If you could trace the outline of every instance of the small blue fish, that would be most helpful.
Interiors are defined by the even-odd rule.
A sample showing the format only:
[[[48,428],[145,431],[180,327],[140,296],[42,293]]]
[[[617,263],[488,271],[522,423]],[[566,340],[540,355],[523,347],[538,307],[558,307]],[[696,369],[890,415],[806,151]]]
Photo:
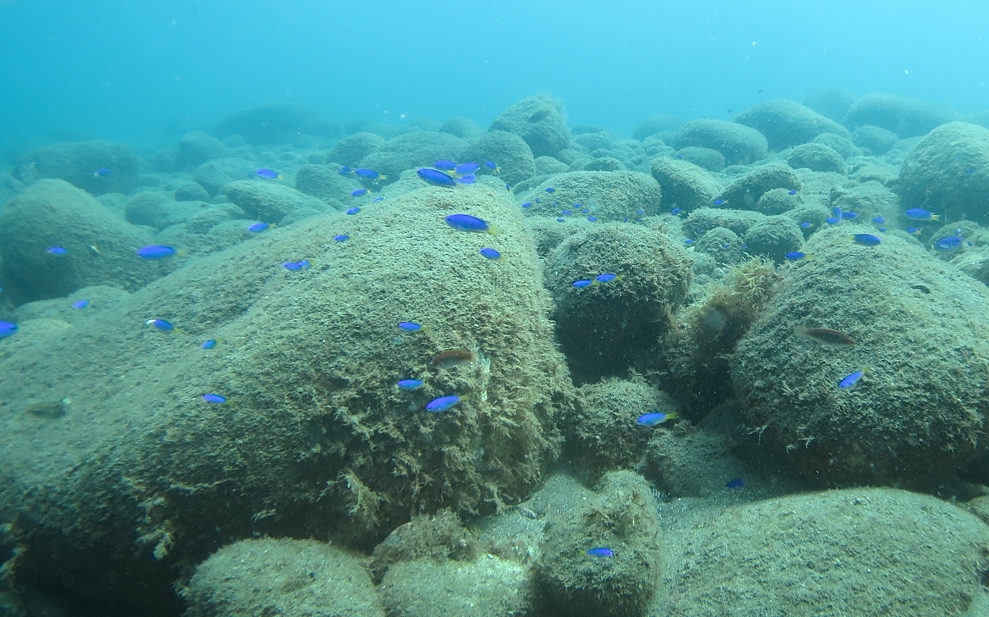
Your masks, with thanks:
[[[567,209],[563,210],[562,209],[561,214],[564,216],[568,216],[572,214],[572,211],[570,210],[565,210]]]
[[[971,167],[967,168],[964,171],[965,174],[971,175],[975,173],[975,169]]]
[[[790,195],[795,195],[799,192],[795,189],[791,189],[788,193]]]
[[[345,214],[350,215],[354,215],[360,212],[361,208],[356,206],[350,208],[345,211]]]
[[[177,253],[176,249],[170,246],[152,245],[140,248],[135,252],[140,258],[148,260],[155,260],[162,259],[173,256]]]
[[[592,223],[598,221],[598,217],[592,215],[587,217],[587,220]]]
[[[843,220],[853,220],[858,217],[858,214],[854,212],[844,211],[841,214],[842,221]]]
[[[108,175],[112,173],[109,168],[99,168],[93,172],[93,177],[100,177]]]
[[[264,222],[257,222],[252,224],[247,228],[249,232],[255,233],[259,233],[269,229],[270,225]]]
[[[642,216],[645,214],[645,210],[641,208],[637,209],[636,213],[638,216]]]
[[[8,337],[16,333],[18,329],[17,325],[13,323],[5,321],[0,321],[0,339]]]
[[[373,180],[386,179],[386,177],[371,169],[360,168],[353,170],[354,174],[362,178]]]
[[[736,477],[729,481],[725,486],[730,489],[736,491],[742,489],[744,486],[744,480],[740,477]]]
[[[878,225],[886,224],[885,223],[886,221],[884,217],[880,215],[880,216],[873,217],[872,222]]]
[[[594,280],[597,283],[606,283],[618,280],[622,277],[612,273],[603,273],[596,276]]]
[[[593,281],[589,280],[579,280],[572,283],[572,287],[580,289],[593,285]]]
[[[216,345],[217,341],[213,339],[208,339],[199,346],[205,350],[209,350],[213,349]]]
[[[878,227],[877,230],[884,233],[888,230],[887,229],[886,227]]]
[[[454,171],[456,175],[461,176],[471,175],[478,171],[481,166],[476,163],[470,162],[460,164],[455,167]]]
[[[805,229],[812,227],[812,223],[808,222],[804,221],[806,222],[802,222],[798,225],[802,228]]]
[[[547,187],[546,189],[545,187],[545,192],[551,194],[556,192],[556,189],[552,187]]]
[[[910,220],[919,221],[937,221],[941,219],[942,215],[936,215],[926,209],[920,208],[913,208],[905,211],[904,216]]]
[[[375,198],[372,200],[372,203],[378,203],[384,200],[384,196],[380,196]]]
[[[561,218],[557,218],[556,221],[561,223],[565,222],[565,219]]]
[[[683,155],[680,153],[676,153],[675,158],[682,160],[683,159]]]
[[[485,247],[485,248],[480,249],[479,253],[487,259],[496,260],[501,258],[501,254],[496,250],[492,248]]]
[[[284,262],[282,265],[284,268],[290,271],[295,271],[308,270],[310,267],[310,262],[307,260],[302,260],[295,262]]]
[[[456,183],[467,185],[476,183],[476,178],[475,174],[470,174],[463,176],[456,179]]]
[[[881,240],[879,237],[872,234],[866,234],[855,234],[849,237],[853,242],[866,246],[876,246],[880,244]]]
[[[420,168],[416,171],[419,178],[428,183],[436,186],[449,187],[453,187],[457,185],[456,179],[450,175],[437,169],[429,168]]]
[[[511,185],[506,183],[505,185],[506,191],[511,192],[512,190],[512,189]]]
[[[151,325],[155,328],[161,331],[166,332],[173,331],[174,327],[171,323],[165,320],[161,319],[151,319],[146,321],[146,325]]]
[[[730,243],[723,243],[722,246],[723,249],[730,249],[731,246]]]
[[[809,255],[800,251],[793,251],[786,254],[785,257],[788,260],[795,261],[811,257]]]
[[[612,549],[604,547],[595,547],[587,550],[586,553],[589,556],[600,558],[610,558],[614,556],[614,552]]]
[[[262,178],[274,180],[283,180],[283,176],[279,173],[270,169],[265,168],[261,168],[256,170],[256,175]]]
[[[398,328],[405,331],[410,332],[414,332],[424,330],[426,329],[423,326],[415,322],[403,321],[398,323]]]
[[[64,247],[58,246],[53,246],[46,249],[46,252],[53,255],[60,256],[65,255],[68,251]]]
[[[339,235],[335,235],[333,239],[338,242],[346,242],[350,237],[349,235],[341,234],[337,234]]]
[[[842,211],[839,207],[835,206],[832,210],[833,217],[840,220],[842,217]]]
[[[370,193],[369,189],[363,188],[352,190],[350,194],[353,197],[360,197]]]
[[[675,216],[679,216],[683,211],[682,209],[678,207],[674,207],[670,212],[671,215]]]
[[[838,385],[839,389],[849,389],[860,381],[868,369],[861,369],[863,370],[856,371],[850,374],[841,380]]]
[[[937,241],[934,245],[934,249],[940,252],[951,252],[961,248],[965,240],[959,236],[948,236]]]
[[[424,381],[415,379],[404,379],[397,382],[397,386],[402,389],[412,391],[420,389],[424,386]]]
[[[839,223],[840,219],[833,217],[829,217],[824,221],[828,224],[831,225],[835,225]]]
[[[88,299],[77,300],[73,305],[73,308],[78,309],[85,309],[89,306],[90,302]]]
[[[339,170],[338,169],[338,174],[343,175],[347,175],[351,173],[353,171],[351,167],[347,166],[341,166]]]
[[[694,244],[695,242],[695,240],[691,239],[685,239],[684,242],[685,245],[689,246]]]
[[[921,235],[923,231],[921,228],[915,227],[908,227],[906,230],[907,233],[914,235]]]
[[[643,414],[638,417],[636,421],[639,425],[651,427],[676,418],[678,414],[674,413],[650,412],[649,413]]]
[[[713,206],[714,205],[718,205],[717,206],[723,205],[727,203],[726,200],[722,199],[716,199],[712,201]]]
[[[224,404],[227,400],[226,398],[218,394],[208,393],[201,396],[202,399],[207,402],[213,404]]]
[[[458,231],[495,234],[497,233],[497,229],[481,219],[467,214],[454,214],[448,215],[443,219],[449,226]]]
[[[526,209],[533,207],[531,202],[525,202],[521,204],[521,208]]]
[[[445,412],[461,402],[464,398],[456,395],[449,395],[434,399],[427,404],[425,409],[430,412],[436,413]]]
[[[440,170],[447,171],[454,171],[457,167],[457,163],[447,160],[441,160],[434,162],[433,167]]]
[[[497,165],[497,164],[489,160],[484,160],[484,166],[494,174],[499,174],[500,170]]]

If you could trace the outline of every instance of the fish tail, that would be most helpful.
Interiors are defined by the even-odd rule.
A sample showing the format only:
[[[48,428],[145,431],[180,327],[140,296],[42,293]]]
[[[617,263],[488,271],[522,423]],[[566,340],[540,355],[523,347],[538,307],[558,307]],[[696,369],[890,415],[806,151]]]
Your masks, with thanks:
[[[939,221],[944,217],[941,215],[936,215],[932,214],[931,216],[931,220],[935,221]]]
[[[492,235],[496,235],[498,234],[500,230],[497,226],[491,225],[489,225],[487,232],[488,233]]]
[[[793,334],[796,336],[807,337],[807,327],[800,325],[793,327]]]
[[[673,412],[672,412],[665,415],[665,420],[672,420],[678,418],[677,413]]]

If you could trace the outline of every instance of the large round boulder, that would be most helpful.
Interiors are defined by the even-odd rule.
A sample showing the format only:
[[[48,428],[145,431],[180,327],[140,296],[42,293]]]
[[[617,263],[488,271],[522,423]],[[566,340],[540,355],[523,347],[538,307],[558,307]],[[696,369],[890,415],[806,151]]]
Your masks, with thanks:
[[[908,97],[883,93],[871,93],[857,100],[848,110],[845,120],[845,125],[853,129],[866,125],[871,125],[886,129],[904,138],[924,135],[938,126],[959,119],[959,113],[941,104]]]
[[[674,137],[672,145],[677,150],[690,146],[705,147],[719,152],[725,157],[727,164],[749,164],[765,158],[769,148],[766,137],[755,129],[736,123],[710,119],[697,119],[688,123],[679,130]]]
[[[360,167],[374,170],[383,176],[384,183],[396,181],[402,171],[430,165],[439,160],[455,160],[467,146],[467,142],[462,139],[448,133],[428,131],[417,131],[394,137],[361,160]],[[477,161],[479,165],[484,161]]]
[[[658,214],[661,207],[661,190],[658,184],[652,177],[638,172],[622,171],[575,171],[554,176],[544,180],[531,190],[524,194],[525,200],[533,205],[525,210],[526,214],[556,217],[584,219],[589,215],[603,222],[619,221]]]
[[[522,138],[515,134],[497,130],[491,130],[481,135],[477,138],[459,154],[458,160],[464,162],[474,161],[482,166],[481,172],[486,173],[487,169],[483,165],[487,161],[493,161],[497,166],[499,175],[505,182],[511,186],[533,177],[535,173],[533,154],[529,146]]]
[[[693,163],[683,160],[661,157],[653,160],[651,166],[651,174],[660,185],[664,199],[664,204],[670,208],[678,207],[682,210],[688,212],[708,206],[722,188],[705,170]]]
[[[131,193],[139,184],[138,158],[123,144],[101,141],[88,141],[61,144],[39,148],[28,153],[13,171],[13,175],[27,184],[39,179],[50,178],[62,179],[94,195],[113,193]]]
[[[516,134],[526,141],[532,151],[533,157],[546,156],[556,156],[559,151],[569,146],[571,140],[570,131],[565,122],[562,102],[545,95],[537,95],[525,99],[509,107],[496,117],[490,126],[490,130],[498,130]]]
[[[849,131],[836,122],[796,102],[781,99],[763,102],[738,114],[733,121],[757,130],[765,136],[771,150],[777,151],[808,142],[823,133],[832,133],[850,139]]]

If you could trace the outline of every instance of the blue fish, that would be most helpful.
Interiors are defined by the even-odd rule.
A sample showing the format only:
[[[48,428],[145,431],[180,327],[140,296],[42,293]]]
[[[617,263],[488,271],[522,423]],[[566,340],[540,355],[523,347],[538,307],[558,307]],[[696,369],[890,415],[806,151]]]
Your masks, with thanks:
[[[637,215],[642,216],[645,214],[645,210],[641,208],[636,211],[636,213]]]
[[[457,163],[447,160],[441,160],[434,162],[433,167],[440,170],[449,171],[454,171],[457,167]]]
[[[373,180],[386,179],[386,177],[371,169],[360,168],[353,170],[354,174],[362,178]]]
[[[964,169],[964,173],[971,175],[975,173],[975,169],[971,167]]]
[[[334,240],[338,242],[346,242],[351,237],[348,235],[343,234],[339,234],[334,236]]]
[[[723,205],[727,203],[726,200],[722,199],[716,199],[712,201],[713,206],[714,205],[719,205],[717,206]]]
[[[842,217],[842,211],[839,207],[835,206],[832,210],[833,217],[840,220]]]
[[[828,217],[825,221],[827,224],[831,225],[835,225],[839,223],[840,222],[839,218],[832,217]]]
[[[521,208],[526,209],[533,207],[531,202],[525,202],[521,204]]]
[[[651,427],[676,418],[678,414],[674,413],[650,412],[649,413],[643,414],[638,417],[636,421],[639,425]]]
[[[692,245],[696,242],[692,239],[685,239],[684,242],[685,245],[688,246]]]
[[[810,228],[812,225],[812,223],[804,221],[806,222],[800,222],[799,226],[804,229]]]
[[[398,323],[398,328],[405,331],[410,332],[414,332],[424,330],[426,329],[423,326],[415,322],[403,321]]]
[[[872,219],[872,222],[878,225],[880,225],[885,224],[886,220],[883,216],[877,216]]]
[[[140,248],[135,252],[140,258],[148,260],[155,260],[162,259],[173,256],[177,253],[176,249],[170,246],[155,245],[151,245]]]
[[[598,221],[598,217],[592,215],[587,217],[587,220],[592,223]]]
[[[561,223],[565,222],[565,219],[563,218],[557,218],[556,221]]]
[[[573,283],[572,286],[579,289],[587,287],[592,285],[594,281],[588,280],[578,280]]]
[[[594,280],[598,283],[606,283],[618,280],[621,278],[620,276],[612,273],[603,273],[596,276]]]
[[[310,267],[310,263],[307,259],[295,262],[284,262],[282,265],[284,268],[290,271],[295,271],[308,270]]]
[[[45,250],[50,254],[58,256],[65,255],[68,251],[64,247],[58,246],[52,246]]]
[[[484,163],[485,167],[489,169],[493,173],[497,175],[500,171],[497,164],[490,160],[485,160]]]
[[[353,171],[351,167],[347,166],[341,166],[339,170],[338,169],[338,174],[342,175],[346,175],[351,173]]]
[[[476,182],[476,178],[475,174],[469,174],[464,176],[463,176],[456,179],[456,182],[460,184],[473,184]]]
[[[683,211],[682,209],[678,207],[674,207],[671,211],[671,215],[676,216],[680,215]]]
[[[425,409],[430,412],[436,413],[445,412],[461,402],[464,398],[456,395],[449,395],[434,399],[427,404]]]
[[[547,187],[545,190],[545,192],[551,194],[556,192],[556,189],[552,187]]]
[[[786,254],[785,258],[792,261],[795,261],[811,257],[811,256],[800,251],[793,251]]]
[[[854,212],[844,211],[841,214],[841,218],[844,220],[853,220],[858,217],[858,214]]]
[[[880,244],[881,240],[879,237],[872,234],[864,234],[855,234],[849,237],[853,242],[866,246],[875,246]]]
[[[447,215],[444,219],[447,224],[454,229],[459,231],[468,232],[496,234],[498,230],[482,219],[466,214],[454,214]]]
[[[173,331],[174,327],[171,323],[165,320],[161,319],[151,319],[146,321],[146,325],[151,325],[155,328],[161,331],[166,332]]]
[[[360,212],[361,208],[356,206],[350,208],[345,211],[345,214],[350,215],[354,215]]]
[[[456,175],[461,176],[470,175],[479,170],[480,166],[477,163],[471,162],[459,164],[455,167],[454,171]]]
[[[360,197],[368,194],[371,192],[365,188],[355,189],[349,194],[353,197]]]
[[[906,227],[906,232],[913,235],[919,235],[923,233],[923,229],[916,227],[908,227],[907,229]]]
[[[951,252],[961,248],[965,240],[959,236],[948,236],[937,241],[934,245],[934,249],[940,252]]]
[[[457,185],[456,179],[448,174],[437,169],[429,168],[420,168],[416,171],[419,178],[428,183],[436,186],[449,187],[453,187]]]
[[[282,174],[270,169],[265,168],[261,168],[256,170],[256,175],[262,178],[274,180],[275,179],[280,180],[284,179],[283,178]]]
[[[736,477],[729,481],[725,486],[732,490],[741,490],[744,486],[744,480],[740,477]]]
[[[858,383],[868,369],[861,369],[863,370],[856,371],[850,374],[841,380],[838,385],[839,389],[848,389]]]
[[[216,345],[217,341],[213,339],[208,339],[201,344],[200,347],[205,350],[209,350],[213,349]]]
[[[397,386],[402,389],[411,391],[419,389],[424,386],[424,381],[420,380],[412,379],[404,379],[397,382]]]
[[[496,260],[501,258],[501,254],[496,250],[492,248],[485,247],[485,248],[480,249],[479,253],[487,259]]]
[[[787,192],[790,195],[795,195],[799,192],[795,189],[793,189]]]
[[[108,175],[112,173],[109,168],[99,168],[94,171],[93,174],[94,177],[100,177]]]
[[[587,550],[586,553],[589,556],[600,558],[610,558],[614,556],[614,552],[612,549],[604,547],[595,547]]]
[[[258,222],[252,224],[247,228],[249,232],[255,233],[259,233],[269,229],[270,225],[264,222]]]
[[[88,307],[91,302],[87,299],[77,300],[73,305],[73,308],[80,309],[84,309]]]
[[[905,211],[904,216],[910,220],[919,221],[937,221],[941,219],[941,215],[936,215],[926,209],[920,208],[913,208]]]
[[[206,393],[208,394],[203,394],[201,398],[205,401],[212,404],[224,404],[227,400],[226,398],[218,394],[212,393]]]
[[[384,200],[384,196],[380,196],[375,198],[372,200],[372,203],[378,203]]]
[[[0,339],[8,337],[16,333],[18,329],[17,325],[13,323],[5,321],[0,321]]]

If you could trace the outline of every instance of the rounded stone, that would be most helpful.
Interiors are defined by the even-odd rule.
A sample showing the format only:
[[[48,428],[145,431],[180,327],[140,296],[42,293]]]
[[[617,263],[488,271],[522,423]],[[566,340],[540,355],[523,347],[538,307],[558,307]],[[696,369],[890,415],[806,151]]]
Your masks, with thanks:
[[[680,129],[687,121],[683,118],[678,116],[659,114],[647,117],[638,124],[633,133],[633,138],[640,141],[644,141],[649,137],[663,132],[672,133]]]
[[[799,191],[803,185],[791,167],[774,163],[758,167],[743,176],[737,178],[717,196],[717,200],[724,201],[718,207],[736,209],[755,209],[759,200],[766,191],[777,188]]]
[[[545,156],[554,156],[561,150],[570,146],[570,131],[566,124],[563,112],[562,102],[545,95],[537,95],[525,99],[509,107],[496,117],[490,126],[490,130],[498,130],[516,134],[526,141],[532,151],[534,157]]]
[[[794,147],[787,159],[787,164],[794,169],[806,168],[819,172],[834,172],[844,174],[846,170],[843,158],[840,154],[828,146],[818,143],[806,143]]]
[[[721,153],[713,149],[693,146],[688,146],[677,152],[677,158],[694,164],[710,172],[717,172],[722,170],[725,166],[726,159]]]
[[[123,144],[101,141],[58,144],[39,148],[30,152],[21,159],[18,166],[10,173],[27,185],[39,179],[61,179],[96,196],[111,193],[128,194],[139,186],[139,171],[138,158]]]
[[[855,129],[852,135],[853,144],[862,148],[866,148],[875,156],[881,156],[890,150],[890,148],[900,140],[899,136],[891,131],[881,127],[869,125],[864,125]]]
[[[771,150],[777,151],[809,142],[822,133],[830,133],[850,138],[848,130],[836,122],[796,102],[780,99],[762,102],[742,112],[734,118],[734,122],[753,128],[765,136]]]
[[[931,102],[898,95],[882,93],[873,93],[864,96],[853,103],[846,114],[845,125],[853,129],[866,125],[881,127],[905,138],[924,135],[940,125],[957,120],[959,116],[957,112],[943,105]]]
[[[449,119],[442,124],[438,130],[441,132],[450,134],[465,140],[473,140],[482,135],[485,130],[468,118],[463,116],[458,116]]]
[[[842,123],[848,110],[855,101],[856,97],[853,92],[845,88],[829,87],[817,90],[806,96],[801,102],[806,107],[838,123]]]
[[[183,168],[194,168],[210,160],[226,157],[229,150],[222,142],[212,135],[199,131],[194,131],[184,135],[179,139],[176,163]]]
[[[535,170],[533,155],[527,143],[517,135],[503,131],[493,130],[482,134],[459,153],[459,161],[473,161],[482,166],[478,173],[489,173],[484,165],[485,161],[492,161],[497,165],[499,177],[506,183],[513,186],[534,176]]]
[[[387,140],[376,134],[368,132],[359,132],[348,136],[333,146],[326,156],[325,163],[343,165],[355,168],[359,166],[361,161],[369,154],[384,146]]]
[[[585,217],[579,210],[586,208],[602,222],[622,221],[658,214],[661,208],[661,190],[657,182],[649,175],[628,171],[573,171],[547,178],[523,195],[524,201],[533,203],[531,207],[525,210],[526,215],[558,217],[564,209]]]
[[[747,247],[746,252],[750,254],[765,257],[777,263],[783,263],[788,253],[800,250],[803,244],[803,235],[799,225],[787,216],[768,216],[748,229],[744,237],[744,243]]]
[[[176,201],[197,201],[208,202],[210,199],[210,195],[203,186],[196,182],[189,181],[179,184],[174,190],[174,196]]]
[[[695,244],[697,251],[712,256],[719,266],[732,265],[740,263],[745,259],[742,247],[743,242],[739,236],[732,231],[723,227],[715,227],[704,232]]]
[[[753,163],[766,157],[768,153],[768,143],[766,137],[757,130],[737,123],[708,119],[697,119],[686,124],[675,135],[672,145],[677,150],[690,146],[706,147],[721,152],[729,165]]]
[[[712,201],[722,188],[704,169],[693,163],[683,160],[661,157],[653,160],[651,166],[651,173],[653,177],[660,185],[664,199],[664,205],[671,207],[678,207],[687,213],[710,205]]]

